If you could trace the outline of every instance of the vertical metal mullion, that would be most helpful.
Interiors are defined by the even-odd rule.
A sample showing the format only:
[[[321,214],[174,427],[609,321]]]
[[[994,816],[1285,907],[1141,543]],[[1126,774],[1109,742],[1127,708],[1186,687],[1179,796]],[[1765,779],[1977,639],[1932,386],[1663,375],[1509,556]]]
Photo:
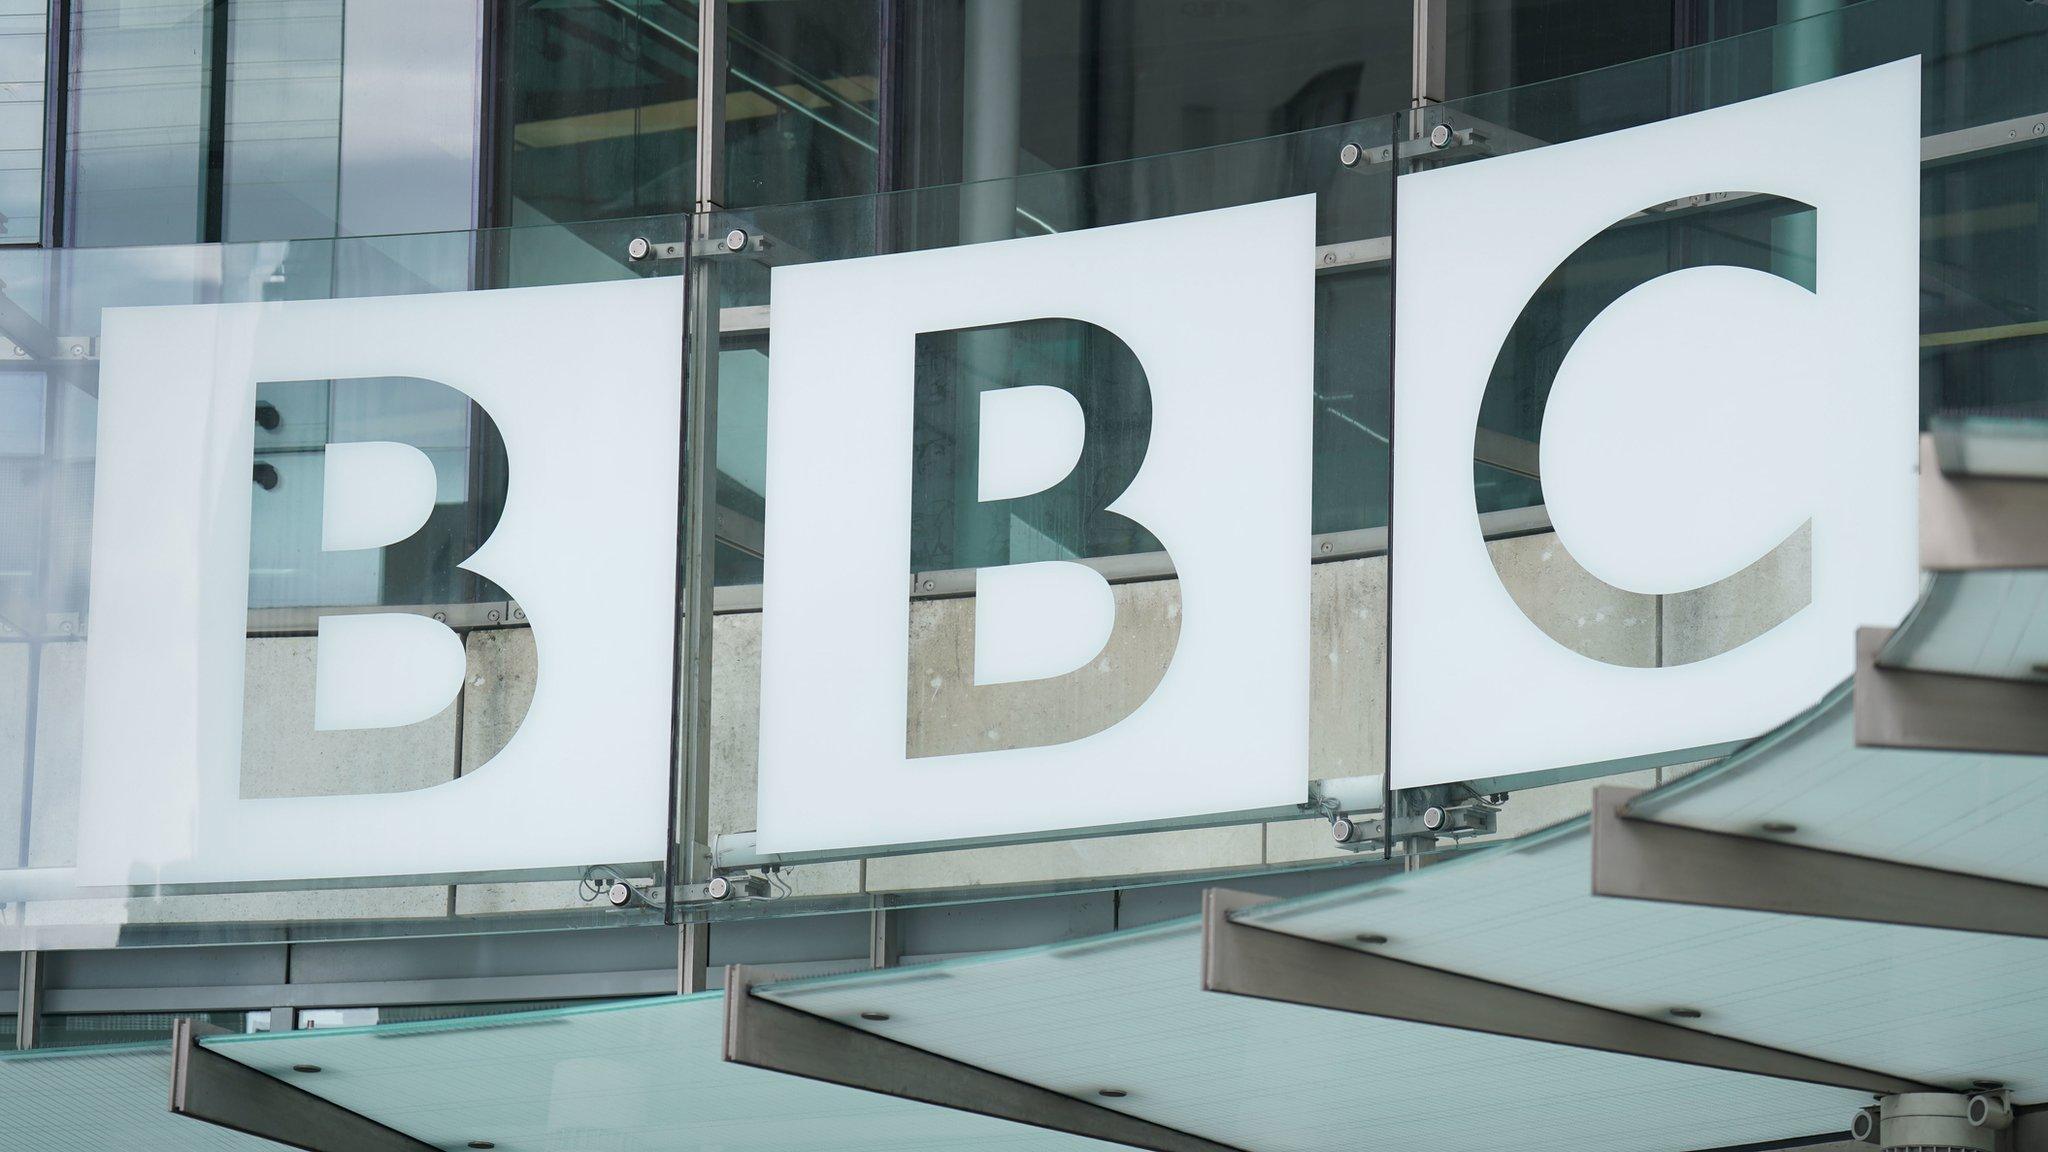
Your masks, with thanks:
[[[45,39],[44,126],[40,245],[47,248],[62,246],[64,239],[65,216],[63,210],[65,194],[70,92],[69,77],[72,0],[49,0]]]
[[[36,1047],[39,1039],[42,984],[42,969],[39,952],[32,949],[21,952],[20,959],[15,1045],[17,1050],[25,1051]]]
[[[679,856],[669,875],[672,896],[679,882],[689,894],[711,877],[709,818],[713,633],[717,495],[716,425],[718,381],[720,278],[717,260],[693,254],[687,259],[684,402],[683,589],[679,638],[683,659],[678,731],[680,767],[674,850]],[[725,76],[728,56],[726,0],[699,0],[695,190],[690,234],[700,240],[711,236],[725,196],[724,138]],[[705,988],[708,929],[701,923],[683,925],[679,951],[679,990],[686,993]]]
[[[1411,110],[1419,111],[1430,105],[1443,103],[1446,98],[1448,0],[1414,0],[1411,55]],[[1411,117],[1411,134],[1419,136],[1428,130],[1419,117]]]
[[[225,143],[227,120],[229,34],[231,0],[210,0],[206,9],[203,32],[202,79],[206,91],[205,122],[202,138],[202,198],[199,242],[216,244],[224,239],[225,209]]]

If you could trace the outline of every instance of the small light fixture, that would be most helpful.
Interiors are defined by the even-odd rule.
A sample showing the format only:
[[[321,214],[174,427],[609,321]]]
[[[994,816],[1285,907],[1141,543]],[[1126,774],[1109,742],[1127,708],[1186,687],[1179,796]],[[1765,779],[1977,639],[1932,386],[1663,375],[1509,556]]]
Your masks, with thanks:
[[[876,1022],[885,1022],[890,1020],[891,1016],[889,1013],[871,1010],[860,1013],[860,1018],[867,1021]]]
[[[1668,1008],[1668,1014],[1674,1018],[1692,1020],[1700,1019],[1703,1015],[1702,1011],[1696,1008],[1679,1006]]]
[[[1116,1088],[1103,1088],[1097,1090],[1097,1095],[1104,1098],[1115,1099],[1121,1099],[1127,1097],[1129,1093],[1125,1090]]]
[[[1798,825],[1784,821],[1766,821],[1759,826],[1763,832],[1775,835],[1788,835],[1798,832]]]
[[[1383,945],[1388,943],[1388,937],[1375,933],[1362,933],[1355,936],[1354,940],[1359,944],[1371,946]]]
[[[291,1066],[294,1072],[310,1074],[322,1072],[321,1066],[308,1063],[301,1063]]]

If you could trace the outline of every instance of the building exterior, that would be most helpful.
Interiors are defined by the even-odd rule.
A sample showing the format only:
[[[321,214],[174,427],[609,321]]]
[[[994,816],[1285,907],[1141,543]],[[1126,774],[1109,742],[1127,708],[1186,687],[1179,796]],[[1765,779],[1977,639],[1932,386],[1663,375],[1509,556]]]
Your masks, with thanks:
[[[1832,1143],[2028,1149],[2043,1136],[2041,817],[2048,354],[2048,5],[2022,0],[426,0],[50,0],[0,14],[0,1023],[1,1148],[729,1148],[1073,1145],[1264,1150],[1328,1139],[1664,1150]]]

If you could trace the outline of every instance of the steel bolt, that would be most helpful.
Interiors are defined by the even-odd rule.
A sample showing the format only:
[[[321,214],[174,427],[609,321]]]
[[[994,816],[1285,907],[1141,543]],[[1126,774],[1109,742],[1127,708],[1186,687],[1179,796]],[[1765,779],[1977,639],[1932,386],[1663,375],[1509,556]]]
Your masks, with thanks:
[[[733,229],[727,233],[724,239],[724,246],[730,252],[740,252],[745,248],[748,241],[748,235],[743,229]]]
[[[2037,122],[2032,128],[2032,133],[2037,136],[2048,134],[2048,122]]]
[[[644,237],[633,237],[627,245],[627,252],[629,259],[637,261],[646,258],[651,250],[651,243]]]
[[[523,608],[515,606],[512,610],[512,618],[515,620],[526,620],[526,615]]]
[[[1333,548],[1332,543],[1326,541],[1320,544],[1319,552],[1326,554],[1332,552]]]
[[[925,580],[922,584],[922,588],[927,591],[932,591],[935,587],[935,582],[931,580]]]
[[[1432,127],[1429,136],[1429,140],[1432,147],[1440,149],[1448,146],[1452,139],[1452,131],[1447,125],[1439,124]]]
[[[445,623],[447,618],[446,613],[444,612],[434,612],[432,618],[439,622]]]
[[[489,622],[496,623],[500,621],[500,611],[496,609],[492,609],[487,612],[487,618]]]
[[[1362,160],[1362,151],[1359,145],[1355,143],[1347,142],[1340,148],[1339,159],[1341,164],[1346,167],[1355,167]]]

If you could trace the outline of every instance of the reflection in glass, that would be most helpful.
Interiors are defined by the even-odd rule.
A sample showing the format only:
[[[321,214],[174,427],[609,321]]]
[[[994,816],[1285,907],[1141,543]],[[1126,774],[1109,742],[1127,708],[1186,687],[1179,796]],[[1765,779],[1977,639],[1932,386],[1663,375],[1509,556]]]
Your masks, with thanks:
[[[0,243],[34,243],[40,239],[42,198],[45,86],[48,5],[42,0],[0,0]]]

